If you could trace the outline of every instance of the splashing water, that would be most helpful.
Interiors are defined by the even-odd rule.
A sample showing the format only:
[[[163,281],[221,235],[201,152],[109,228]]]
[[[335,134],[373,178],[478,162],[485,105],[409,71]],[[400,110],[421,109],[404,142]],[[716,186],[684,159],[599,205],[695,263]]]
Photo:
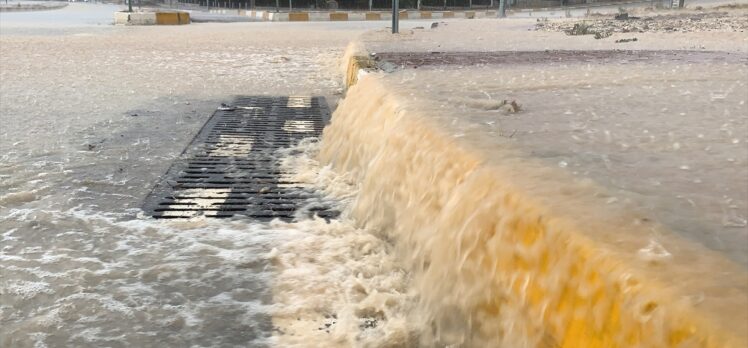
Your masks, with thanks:
[[[681,235],[636,209],[637,200],[585,177],[577,177],[545,156],[531,156],[523,149],[484,120],[490,119],[505,123],[502,114],[487,115],[461,103],[441,103],[433,95],[447,99],[461,97],[452,84],[469,71],[419,70],[380,76],[368,74],[349,90],[325,131],[319,159],[361,185],[350,214],[364,227],[384,231],[413,277],[412,287],[419,297],[422,320],[433,327],[434,337],[420,337],[424,345],[493,346],[516,347],[583,346],[598,339],[622,346],[634,344],[661,346],[676,343],[700,345],[712,340],[739,347],[746,339],[740,324],[748,318],[743,310],[748,303],[745,269],[724,256],[693,242],[688,234]],[[470,93],[481,87],[475,74],[462,91]],[[522,122],[537,122],[527,114],[517,113]],[[736,244],[728,255],[738,255],[744,244]],[[527,89],[543,95],[559,87],[547,89]],[[563,157],[569,166],[578,166],[574,157]],[[677,336],[672,332],[694,328],[688,335]],[[419,93],[428,84],[430,96]],[[533,108],[530,98],[525,98],[527,109]],[[619,142],[612,131],[609,143]],[[449,94],[439,95],[442,85]],[[721,333],[712,332],[714,322]],[[485,74],[486,80],[497,75]]]

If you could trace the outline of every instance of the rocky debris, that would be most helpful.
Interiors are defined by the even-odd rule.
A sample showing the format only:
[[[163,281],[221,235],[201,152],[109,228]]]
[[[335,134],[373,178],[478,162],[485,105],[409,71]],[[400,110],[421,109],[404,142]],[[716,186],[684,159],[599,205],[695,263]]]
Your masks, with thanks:
[[[615,43],[621,43],[634,42],[638,41],[638,40],[635,36],[634,38],[622,39],[616,40]]]
[[[89,151],[95,151],[100,149],[102,144],[106,141],[102,139],[102,140],[97,141],[95,142],[91,142],[83,144],[84,150]]]
[[[325,319],[320,327],[316,328],[320,331],[325,331],[326,333],[330,333],[330,331],[337,322],[338,317],[336,316],[338,315],[333,313],[332,315],[328,314],[325,315]],[[297,318],[298,321],[301,318]]]
[[[515,113],[521,110],[521,105],[519,104],[514,100],[513,100],[506,103],[504,104],[506,105],[505,108],[508,112],[513,113]]]
[[[565,32],[569,35],[583,35],[594,34],[589,30],[590,26],[590,25],[584,22],[580,22],[582,23],[575,23],[573,27],[569,30],[565,30]]]
[[[625,12],[614,15],[616,16],[614,18],[614,19],[619,20],[624,20],[641,19],[638,17],[629,16],[629,14]]]
[[[221,105],[218,109],[218,110],[227,111],[232,111],[237,109],[235,107],[225,103],[221,103]]]
[[[502,100],[501,102],[496,105],[496,107],[492,107],[491,109],[503,111],[507,113],[516,113],[520,111],[521,109],[521,105],[516,102],[516,100]]]
[[[363,330],[376,328],[378,324],[378,319],[374,318],[364,318],[362,323],[358,327]]]
[[[598,28],[594,28],[587,23],[583,22],[579,23],[575,23],[573,27],[569,30],[566,30],[567,35],[577,36],[578,35],[594,35],[595,39],[599,39],[609,37],[612,33],[611,31],[603,30]]]
[[[538,21],[535,26],[535,30],[542,31],[549,31],[564,32],[570,35],[594,35],[596,39],[608,37],[614,33],[673,32],[700,32],[717,31],[742,32],[748,28],[748,13],[743,12],[735,13],[713,11],[715,12],[688,12],[673,14],[638,17],[629,16],[628,13],[621,13],[612,18],[605,18],[572,22]]]
[[[612,32],[610,31],[600,31],[602,32],[597,32],[594,34],[594,38],[597,39],[601,39],[606,38],[612,35]]]

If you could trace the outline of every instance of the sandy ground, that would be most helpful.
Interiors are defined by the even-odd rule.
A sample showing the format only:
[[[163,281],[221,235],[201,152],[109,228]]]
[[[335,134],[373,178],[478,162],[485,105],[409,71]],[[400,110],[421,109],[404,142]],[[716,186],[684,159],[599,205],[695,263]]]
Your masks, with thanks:
[[[725,6],[707,10],[700,10],[692,9],[674,12],[645,12],[639,11],[621,12],[613,16],[597,16],[603,18],[578,21],[554,22],[547,22],[547,20],[540,20],[536,25],[537,30],[546,31],[559,31],[571,35],[592,35],[596,38],[604,38],[616,33],[645,33],[653,32],[657,33],[682,32],[735,32],[744,33],[748,28],[748,6],[734,5],[736,6]],[[637,12],[642,12],[642,15],[637,15]]]

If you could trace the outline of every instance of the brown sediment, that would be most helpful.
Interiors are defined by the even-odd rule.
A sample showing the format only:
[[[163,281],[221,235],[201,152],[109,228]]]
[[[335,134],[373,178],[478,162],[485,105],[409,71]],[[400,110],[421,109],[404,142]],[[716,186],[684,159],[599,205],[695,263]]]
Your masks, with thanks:
[[[360,223],[384,230],[399,248],[402,259],[413,273],[415,286],[437,328],[437,332],[446,343],[462,343],[476,347],[495,342],[514,347],[599,347],[664,346],[742,347],[748,343],[744,325],[748,319],[748,277],[745,270],[720,255],[688,241],[634,213],[605,207],[606,190],[591,182],[576,180],[569,175],[523,155],[510,146],[485,145],[479,137],[459,137],[445,130],[455,126],[419,113],[419,103],[402,98],[382,79],[370,75],[351,87],[324,133],[320,160],[352,175],[361,187],[352,213]]]
[[[748,63],[748,55],[714,51],[662,50],[540,50],[538,51],[505,51],[483,52],[383,52],[374,54],[372,58],[365,57],[361,59],[370,59],[380,65],[386,62],[399,67],[409,68],[427,66],[443,66],[458,65],[462,66],[491,65],[538,65],[576,63],[588,63],[603,64],[613,62],[618,64],[644,62],[659,60],[666,60],[671,63],[744,63]],[[370,66],[362,66],[359,68],[370,68]]]

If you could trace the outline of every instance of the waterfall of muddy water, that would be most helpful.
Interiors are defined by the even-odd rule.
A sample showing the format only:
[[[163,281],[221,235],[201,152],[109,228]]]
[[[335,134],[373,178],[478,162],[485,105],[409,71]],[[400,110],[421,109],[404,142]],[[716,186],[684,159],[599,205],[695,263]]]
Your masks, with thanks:
[[[595,65],[586,63],[549,64],[542,69],[522,64],[505,67],[435,67],[364,76],[350,89],[325,130],[319,158],[361,185],[350,214],[366,228],[384,231],[396,246],[397,254],[412,273],[414,291],[418,294],[425,321],[432,321],[438,343],[471,346],[535,347],[630,346],[745,346],[748,299],[746,212],[748,174],[746,68],[744,61],[707,64],[641,63]],[[504,99],[521,103],[520,111],[511,113]]]

